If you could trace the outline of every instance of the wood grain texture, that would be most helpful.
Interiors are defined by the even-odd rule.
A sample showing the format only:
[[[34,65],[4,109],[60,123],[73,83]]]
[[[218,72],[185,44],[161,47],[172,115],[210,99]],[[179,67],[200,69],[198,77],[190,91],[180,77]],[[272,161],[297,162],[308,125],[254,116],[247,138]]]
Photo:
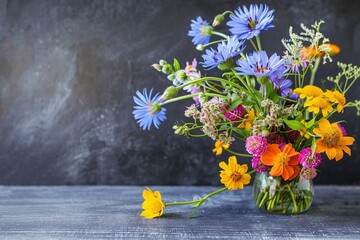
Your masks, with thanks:
[[[227,191],[208,200],[192,219],[187,218],[192,209],[188,206],[167,208],[162,218],[148,220],[140,217],[142,199],[141,194],[144,187],[108,187],[102,186],[82,187],[78,186],[38,187],[7,187],[0,187],[0,239],[173,239],[319,239],[360,239],[360,186],[319,186],[315,188],[315,197],[313,205],[307,213],[296,215],[275,215],[262,212],[257,209],[252,200],[252,188],[248,187],[241,191]],[[165,202],[188,200],[204,195],[216,189],[212,187],[151,187],[160,190]]]

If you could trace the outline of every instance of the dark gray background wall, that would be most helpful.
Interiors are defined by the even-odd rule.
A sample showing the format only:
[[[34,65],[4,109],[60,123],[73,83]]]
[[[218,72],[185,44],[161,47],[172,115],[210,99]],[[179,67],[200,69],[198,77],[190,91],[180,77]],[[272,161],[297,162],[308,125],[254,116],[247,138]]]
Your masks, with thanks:
[[[132,118],[133,97],[137,89],[154,87],[156,91],[161,91],[170,83],[160,74],[149,66],[161,59],[170,61],[176,56],[182,65],[196,57],[200,60],[201,53],[195,50],[187,33],[191,20],[199,15],[211,22],[215,15],[227,9],[233,9],[242,4],[248,5],[250,1],[219,1],[211,0],[187,1],[177,0],[167,1],[143,0],[97,1],[65,0],[61,1],[35,0],[0,0],[0,184],[187,184],[219,184],[217,162],[227,159],[226,155],[218,157],[212,153],[213,143],[210,139],[189,139],[173,135],[171,127],[176,120],[183,119],[184,104],[168,106],[168,120],[161,125],[161,129],[143,133]],[[360,2],[355,0],[319,1],[306,0],[302,1],[275,0],[264,2],[276,10],[274,23],[276,27],[262,34],[263,46],[270,52],[282,53],[281,38],[286,37],[290,25],[297,26],[301,23],[310,24],[319,19],[326,20],[323,31],[333,42],[342,46],[342,52],[333,60],[360,64]],[[353,155],[337,163],[326,160],[316,181],[323,184],[360,184],[359,170],[360,166],[358,139],[352,148]],[[355,110],[347,110],[344,115],[349,134],[359,139],[359,118],[354,118]],[[318,75],[319,79],[337,72],[334,64]],[[347,98],[352,99],[359,96],[359,82]]]

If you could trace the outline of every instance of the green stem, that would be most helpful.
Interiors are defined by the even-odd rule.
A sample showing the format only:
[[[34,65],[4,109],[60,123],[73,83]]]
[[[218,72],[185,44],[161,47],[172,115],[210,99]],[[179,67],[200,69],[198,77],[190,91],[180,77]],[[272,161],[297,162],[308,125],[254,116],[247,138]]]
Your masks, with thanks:
[[[253,40],[251,38],[250,41],[256,52],[257,50],[258,52],[258,49]]]
[[[268,194],[268,191],[266,191],[262,199],[262,200],[259,205],[259,208],[261,208],[267,198]]]
[[[293,192],[289,184],[288,184],[286,185],[288,189],[293,202],[294,208],[294,212],[297,212],[297,207],[298,209],[295,197]]]
[[[259,34],[258,36],[256,36],[257,45],[260,52],[261,51],[262,51],[261,43]]]
[[[191,218],[196,212],[205,201],[209,198],[213,196],[222,192],[226,191],[227,189],[225,186],[224,188],[217,190],[207,195],[201,199],[200,200],[197,207],[194,210],[190,215],[189,217]]]
[[[321,58],[319,57],[317,57],[315,61],[314,67],[311,71],[310,85],[313,85],[315,78],[316,73],[318,69],[319,65],[321,61]]]
[[[220,32],[214,31],[211,33],[214,35],[220,36],[226,39],[228,38],[228,36]]]
[[[252,155],[248,154],[246,154],[238,153],[228,149],[226,149],[224,150],[232,154],[243,157],[252,157]]]

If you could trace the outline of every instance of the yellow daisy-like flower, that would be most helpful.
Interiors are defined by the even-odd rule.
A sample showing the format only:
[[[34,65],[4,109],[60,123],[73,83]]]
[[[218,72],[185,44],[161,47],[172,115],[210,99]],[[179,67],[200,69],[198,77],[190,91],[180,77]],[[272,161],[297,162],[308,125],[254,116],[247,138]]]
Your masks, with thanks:
[[[215,148],[211,151],[217,154],[215,155],[221,155],[223,151],[223,149],[228,149],[230,145],[231,144],[226,144],[218,140],[215,143]]]
[[[144,199],[144,201],[141,207],[145,210],[141,212],[140,216],[142,216],[149,219],[162,216],[165,207],[165,203],[162,201],[160,192],[158,191],[153,192],[151,189],[148,188],[143,191],[142,195]]]
[[[306,97],[308,99],[309,99],[322,96],[323,95],[323,91],[319,87],[311,85],[306,85],[305,87],[301,88],[296,88],[294,91],[295,94],[300,94],[300,98],[302,99]]]
[[[355,140],[353,137],[343,136],[342,132],[339,128],[337,123],[331,123],[326,119],[321,119],[319,122],[319,128],[315,128],[313,131],[316,135],[321,137],[316,143],[316,152],[320,153],[325,152],[327,156],[330,160],[335,159],[337,162],[343,158],[343,151],[350,155],[351,155],[351,151],[348,145],[352,145]]]
[[[244,128],[247,130],[245,131],[250,131],[254,121],[258,115],[259,114],[256,114],[254,109],[250,108],[245,116],[246,120],[245,120],[237,127],[240,128]]]
[[[232,190],[243,189],[244,185],[246,185],[250,183],[251,175],[247,174],[248,168],[247,164],[239,165],[235,156],[230,156],[228,159],[228,164],[227,164],[223,161],[219,163],[219,167],[224,170],[220,170],[220,175],[221,179],[220,182],[224,184],[229,190]]]
[[[322,116],[326,117],[333,109],[331,105],[325,98],[321,97],[314,97],[314,98],[306,100],[306,101],[304,104],[305,107],[308,107],[308,111],[311,112],[315,112],[313,113],[318,114],[321,109]]]
[[[344,111],[344,106],[346,103],[346,99],[344,95],[338,91],[337,90],[333,91],[327,90],[325,94],[324,94],[329,100],[330,101],[334,103],[337,103],[337,111],[343,113]]]

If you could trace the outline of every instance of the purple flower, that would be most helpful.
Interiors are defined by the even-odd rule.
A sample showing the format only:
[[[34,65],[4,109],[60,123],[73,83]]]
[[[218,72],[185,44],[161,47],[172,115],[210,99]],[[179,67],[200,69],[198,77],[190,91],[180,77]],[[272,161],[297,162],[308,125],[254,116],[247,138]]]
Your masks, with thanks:
[[[268,168],[269,167],[265,165],[261,162],[260,157],[261,156],[255,155],[254,155],[251,162],[252,162],[252,168],[258,172],[265,172]]]
[[[256,51],[252,54],[246,56],[246,59],[241,59],[236,62],[239,66],[234,69],[241,75],[254,75],[260,77],[267,76],[271,76],[278,77],[284,74],[288,70],[285,66],[284,60],[281,59],[275,52],[269,59],[265,51],[256,52]]]
[[[138,95],[133,97],[135,104],[138,104],[134,108],[133,114],[135,119],[139,125],[143,130],[149,130],[152,124],[157,128],[159,128],[160,123],[166,119],[166,109],[162,107],[159,102],[160,94],[158,93],[152,97],[152,93],[153,89],[152,88],[148,94],[146,89],[146,87],[141,94],[138,90],[135,95]]]
[[[253,5],[251,4],[248,10],[244,5],[242,10],[239,6],[236,11],[235,9],[235,14],[230,15],[231,20],[226,24],[230,27],[229,31],[240,39],[250,39],[260,34],[260,31],[265,30],[269,30],[267,29],[271,27],[275,27],[270,23],[273,21],[273,14],[274,10],[269,10],[268,6],[263,4],[257,5]]]
[[[259,136],[255,136],[255,135],[247,138],[246,141],[245,146],[248,153],[259,156],[265,152],[266,152],[267,146],[267,139]]]
[[[347,132],[345,128],[340,124],[338,122],[337,126],[338,124],[338,127],[341,131],[343,136],[347,136]]]
[[[227,42],[223,41],[217,45],[217,50],[212,49],[212,47],[209,51],[207,48],[206,53],[207,54],[202,55],[204,62],[202,63],[204,67],[208,70],[214,68],[230,59],[240,54],[244,49],[245,48],[244,41],[239,42],[235,37],[229,37]]]
[[[314,153],[313,155],[311,148],[307,147],[309,148],[304,148],[304,149],[300,151],[298,159],[299,159],[300,164],[306,168],[315,168],[321,164],[322,160],[321,154],[319,153]]]
[[[209,22],[204,20],[200,17],[200,16],[195,19],[197,20],[192,20],[191,29],[188,33],[188,36],[192,36],[193,37],[192,42],[196,45],[202,44],[202,45],[206,44],[210,42],[210,37],[212,34],[213,27],[209,26]]]

